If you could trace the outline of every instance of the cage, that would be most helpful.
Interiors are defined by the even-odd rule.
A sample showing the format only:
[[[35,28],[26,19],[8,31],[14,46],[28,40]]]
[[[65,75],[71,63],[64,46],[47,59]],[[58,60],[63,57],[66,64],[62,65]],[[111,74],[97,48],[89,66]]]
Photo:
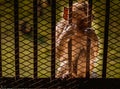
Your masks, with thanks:
[[[0,83],[1,89],[8,88],[37,88],[43,89],[41,88],[50,89],[78,89],[82,88],[89,89],[111,89],[120,88],[119,83],[120,85],[120,35],[120,31],[119,27],[120,23],[120,0],[59,0],[1,0],[0,3]]]

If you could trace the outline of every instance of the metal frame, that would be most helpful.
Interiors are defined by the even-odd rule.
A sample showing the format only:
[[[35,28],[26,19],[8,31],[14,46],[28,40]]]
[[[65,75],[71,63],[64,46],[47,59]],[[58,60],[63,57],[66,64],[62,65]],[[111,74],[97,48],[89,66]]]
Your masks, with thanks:
[[[15,77],[2,77],[2,68],[1,55],[0,56],[0,85],[6,88],[8,87],[15,88],[59,88],[64,89],[71,88],[75,89],[76,88],[83,88],[88,89],[86,88],[93,89],[99,89],[97,88],[104,89],[108,89],[113,88],[111,89],[120,88],[120,79],[112,78],[107,79],[106,76],[106,69],[107,63],[106,65],[107,59],[108,40],[109,22],[110,4],[110,0],[106,0],[106,7],[105,26],[104,43],[104,48],[103,65],[102,78],[96,78],[90,79],[89,77],[89,73],[85,75],[87,76],[86,78],[68,79],[56,79],[55,76],[55,40],[55,35],[56,17],[56,0],[52,0],[51,2],[52,12],[51,11],[52,18],[51,16],[52,20],[51,26],[52,28],[52,44],[51,49],[52,47],[51,56],[51,78],[38,78],[37,75],[37,40],[36,41],[37,37],[37,0],[34,0],[34,21],[33,19],[34,25],[34,78],[20,78],[19,75],[19,37],[18,20],[19,22],[18,13],[18,0],[14,0],[14,15],[15,15],[14,19],[14,23],[15,29],[14,27],[15,33]],[[92,1],[93,0],[89,0],[90,5]],[[0,37],[0,44],[1,42],[1,35]],[[0,45],[0,49],[1,51],[1,46]],[[88,61],[89,63],[89,59],[88,57]],[[91,4],[90,7],[91,9]],[[1,32],[1,28],[0,30]],[[70,3],[71,5],[71,2]],[[0,53],[1,54],[1,52]]]
[[[55,79],[53,80],[49,78],[41,78],[37,79],[31,78],[19,78],[19,80],[14,79],[16,78],[4,77],[6,78],[0,78],[0,82],[1,86],[3,86],[5,88],[49,88],[47,89],[53,88],[68,89],[68,88],[77,89],[85,88],[86,89],[119,89],[120,87],[120,79],[116,79],[112,78],[114,79],[109,78],[109,79],[100,78],[94,79],[95,78],[91,79],[82,78],[78,79],[80,78],[74,79],[66,79],[68,80],[64,79],[64,80],[59,79]]]

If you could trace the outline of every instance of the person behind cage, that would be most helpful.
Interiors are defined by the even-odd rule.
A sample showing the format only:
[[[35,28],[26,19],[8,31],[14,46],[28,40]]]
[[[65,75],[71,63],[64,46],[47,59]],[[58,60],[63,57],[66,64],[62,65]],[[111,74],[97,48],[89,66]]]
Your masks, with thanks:
[[[57,23],[56,28],[56,58],[58,61],[58,65],[59,63],[56,74],[56,78],[65,78],[69,76],[70,78],[85,77],[86,71],[86,57],[87,51],[86,47],[87,43],[87,34],[89,34],[89,39],[91,40],[90,55],[90,71],[91,73],[94,67],[94,61],[96,58],[98,54],[98,40],[97,36],[93,30],[94,29],[89,28],[89,33],[87,33],[88,26],[89,24],[88,17],[88,2],[86,1],[83,2],[79,1],[79,2],[73,4],[72,9],[72,17],[70,19],[72,19],[72,21],[70,24],[68,18],[66,17],[59,22]],[[71,38],[72,42],[72,55],[71,66],[69,66],[68,51],[68,43]],[[67,14],[66,16],[68,16]],[[70,67],[72,68],[69,68]]]

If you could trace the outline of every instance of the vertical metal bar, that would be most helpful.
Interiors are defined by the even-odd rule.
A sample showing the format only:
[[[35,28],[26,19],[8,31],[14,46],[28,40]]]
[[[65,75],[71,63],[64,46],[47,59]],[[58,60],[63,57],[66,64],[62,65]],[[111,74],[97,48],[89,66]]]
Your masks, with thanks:
[[[91,28],[92,22],[91,24],[92,20],[92,0],[89,0],[88,3],[89,4],[88,7],[88,27]]]
[[[91,40],[89,38],[89,29],[88,30],[87,34],[88,32],[87,36],[88,34],[87,39],[87,45],[86,43],[87,49],[86,47],[87,51],[86,54],[87,52],[86,57],[86,78],[89,78],[90,76],[90,54],[91,44]],[[88,10],[87,8],[88,12],[87,10],[88,18],[88,28],[90,28],[91,28],[91,22],[92,8],[92,0],[89,0],[88,2],[89,6],[88,4]]]
[[[72,22],[72,8],[73,0],[69,0],[69,24],[73,23]]]
[[[87,51],[86,54],[87,52],[86,57],[86,78],[89,78],[90,76],[90,51],[91,41],[87,36],[87,46],[86,44],[87,48]]]
[[[19,22],[18,12],[19,14],[18,9],[18,0],[14,0],[14,25],[15,39],[15,75],[16,79],[19,78],[19,29],[18,24],[19,26],[18,20]]]
[[[68,61],[69,65],[68,63],[69,67],[69,73],[71,71],[72,65],[71,66],[72,60],[72,39],[70,39],[68,43]],[[69,24],[73,23],[72,22],[72,8],[73,0],[69,0]]]
[[[37,41],[37,37],[38,39],[37,34],[37,21],[38,23],[37,18],[37,0],[33,0],[33,21],[34,27],[33,25],[34,31],[34,78],[37,78],[38,76],[38,72],[37,74],[38,68],[38,53],[37,48],[38,50]]]
[[[56,21],[56,0],[52,0],[51,3],[51,9],[52,9],[51,13],[52,19],[51,18],[52,22],[51,26],[52,32],[52,45],[51,48],[52,46],[51,51],[51,79],[55,79],[55,53],[56,55],[55,46],[56,48],[55,41],[55,35]]]
[[[104,43],[103,56],[103,67],[102,74],[102,78],[106,78],[106,73],[107,63],[107,59],[108,45],[108,38],[109,26],[109,22],[110,8],[110,0],[106,0],[106,8],[105,21],[104,35]]]
[[[72,67],[72,63],[71,65],[72,61],[72,39],[70,39],[68,43],[68,61],[69,71],[70,75],[71,73],[72,68],[71,70]]]
[[[0,15],[0,79],[2,76],[2,61],[1,48],[1,13]]]

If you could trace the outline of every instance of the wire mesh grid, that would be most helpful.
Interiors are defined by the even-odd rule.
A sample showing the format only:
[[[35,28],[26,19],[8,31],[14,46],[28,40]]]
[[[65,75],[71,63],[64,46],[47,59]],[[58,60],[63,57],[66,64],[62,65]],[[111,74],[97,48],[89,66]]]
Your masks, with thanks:
[[[87,82],[86,78],[93,79],[92,82],[95,83],[97,80],[93,80],[98,79],[98,83],[104,84],[105,82],[99,79],[108,78],[114,78],[120,79],[120,60],[119,62],[120,54],[120,46],[119,23],[120,25],[119,17],[119,13],[120,2],[119,0],[113,1],[108,0],[104,1],[98,0],[89,0],[87,3],[87,0],[79,0],[81,1],[73,0],[13,0],[6,0],[8,1],[0,0],[0,17],[1,15],[0,22],[0,48],[1,52],[0,59],[0,79],[1,77],[0,83],[1,87],[13,87],[15,88],[22,87],[47,88],[51,88],[55,87],[60,88],[68,88],[66,87],[73,88],[81,87],[90,82]],[[89,84],[93,87],[94,85]]]
[[[116,78],[120,78],[120,74],[119,76],[120,70],[119,71],[120,67],[119,65],[120,65],[119,57],[120,59],[120,42],[119,35],[120,37],[119,32],[120,32],[118,26],[120,23],[120,21],[118,20],[120,17],[118,9],[120,6],[120,2],[113,2],[112,0],[111,4],[110,15],[110,23],[109,27],[110,31],[109,29],[109,34],[108,34],[109,36],[108,41],[109,39],[108,44],[108,53],[109,51],[108,55],[108,59],[107,64],[108,62],[107,69],[107,77],[114,78],[114,77]]]

